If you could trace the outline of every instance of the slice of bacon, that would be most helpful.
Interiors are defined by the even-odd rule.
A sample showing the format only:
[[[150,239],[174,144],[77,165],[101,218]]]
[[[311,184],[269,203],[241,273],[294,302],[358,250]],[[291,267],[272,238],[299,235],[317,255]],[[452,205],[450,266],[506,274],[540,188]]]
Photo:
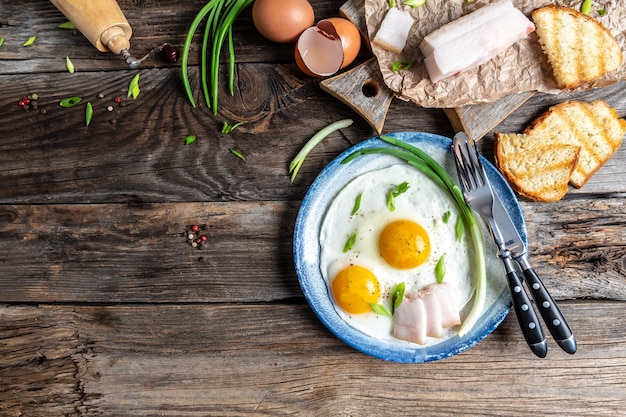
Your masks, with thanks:
[[[413,291],[406,294],[403,301],[394,313],[393,322],[393,334],[396,338],[420,344],[426,344],[427,337],[442,338],[444,329],[461,324],[460,313],[455,307],[455,296],[450,286],[445,284],[431,284],[421,291]]]

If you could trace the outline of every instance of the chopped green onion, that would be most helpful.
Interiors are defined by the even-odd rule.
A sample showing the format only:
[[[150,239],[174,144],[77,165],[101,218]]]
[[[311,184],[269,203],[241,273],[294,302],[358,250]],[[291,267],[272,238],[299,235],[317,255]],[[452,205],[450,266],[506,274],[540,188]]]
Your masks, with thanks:
[[[312,149],[331,133],[336,130],[350,126],[354,121],[351,119],[344,119],[330,124],[319,131],[313,136],[309,140],[291,162],[289,168],[289,174],[291,174],[291,183],[293,183],[297,174],[305,159]]]
[[[600,10],[597,10],[597,13],[601,16],[605,16],[607,14],[606,10],[602,9],[598,9]]]
[[[396,186],[388,192],[387,197],[387,206],[391,212],[395,210],[395,198],[404,193],[411,187],[409,185],[406,181]]]
[[[352,212],[351,211],[351,216],[353,216],[357,213],[360,208],[362,197],[363,192],[362,192],[356,197],[355,202]]]
[[[140,93],[139,82],[140,74],[136,74],[131,80],[129,84],[127,96],[128,98],[132,96],[135,100]]]
[[[56,27],[63,29],[68,29],[75,30],[76,28],[76,27],[71,21],[67,21],[65,22],[60,24]]]
[[[391,298],[392,306],[392,314],[395,314],[395,312],[402,302],[404,297],[405,289],[405,282],[401,282],[395,286],[392,292]]]
[[[383,306],[379,304],[375,304],[370,302],[369,304],[375,313],[383,316],[392,317],[392,314]]]
[[[442,284],[444,280],[445,272],[445,255],[442,255],[439,259],[437,263],[435,268],[435,272],[436,280],[438,284]]]
[[[426,0],[404,0],[403,3],[405,5],[411,7],[418,7],[425,4],[426,2]]]
[[[383,135],[379,138],[395,147],[393,148],[384,147],[366,149],[354,152],[343,160],[344,164],[362,155],[382,153],[396,156],[422,172],[444,190],[456,204],[460,211],[464,222],[468,229],[474,246],[476,279],[473,304],[468,315],[463,322],[459,330],[459,336],[465,335],[476,323],[483,311],[486,297],[486,277],[485,244],[481,229],[476,215],[467,204],[459,187],[455,184],[450,175],[441,165],[421,149],[397,139],[392,136]]]
[[[241,152],[236,150],[232,148],[229,149],[232,154],[236,156],[240,159],[244,161],[245,161],[245,157]]]
[[[65,61],[67,70],[71,73],[74,73],[75,71],[75,67],[71,60],[70,60],[69,56],[66,56],[66,60]]]
[[[356,239],[357,237],[356,233],[353,233],[347,240],[345,244],[343,249],[343,253],[347,253],[354,245],[356,243]]]
[[[25,46],[29,46],[33,44],[34,44],[35,40],[36,40],[37,36],[32,36],[22,45]]]
[[[394,71],[400,71],[407,70],[413,67],[416,63],[416,61],[395,61],[391,66],[391,70]]]
[[[86,107],[85,118],[86,126],[90,126],[89,125],[91,122],[93,115],[93,108],[91,103],[89,102],[87,102]]]
[[[448,223],[451,216],[451,212],[450,211],[446,211],[443,216],[443,220],[444,224],[446,224]]]
[[[580,12],[584,14],[590,14],[593,2],[593,0],[583,0],[583,1],[580,8]]]
[[[0,46],[2,46],[2,43],[3,45],[5,39],[1,37],[0,38]]]
[[[195,142],[197,138],[197,136],[195,135],[187,135],[184,139],[184,141],[185,145],[189,145]]]
[[[465,225],[462,218],[458,218],[456,223],[455,224],[455,234],[457,242],[461,241],[464,235],[465,231]]]
[[[224,122],[221,131],[221,133],[227,134],[230,133],[237,128],[242,125],[243,125],[243,122],[238,122],[232,125],[231,126],[228,122]]]
[[[66,108],[70,108],[76,105],[81,102],[82,98],[74,96],[73,97],[69,97],[60,101],[60,106]]]
[[[395,7],[396,5],[396,1],[394,0],[388,0],[388,5],[390,9]]]

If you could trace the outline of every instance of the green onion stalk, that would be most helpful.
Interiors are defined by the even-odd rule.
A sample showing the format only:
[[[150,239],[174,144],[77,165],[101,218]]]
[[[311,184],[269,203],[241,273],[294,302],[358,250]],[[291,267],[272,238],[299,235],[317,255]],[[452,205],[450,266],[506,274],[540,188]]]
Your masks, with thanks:
[[[206,20],[202,46],[201,69],[201,82],[204,99],[207,106],[216,114],[218,110],[218,99],[220,54],[225,41],[227,42],[229,59],[228,73],[229,89],[230,94],[234,95],[234,79],[235,59],[232,26],[239,14],[252,4],[254,0],[209,0],[195,17],[190,26],[185,40],[181,57],[181,65],[183,85],[188,98],[193,107],[196,107],[188,71],[188,62],[190,49],[193,38],[202,22]]]
[[[459,209],[467,230],[469,231],[475,251],[477,279],[472,308],[459,329],[459,337],[467,334],[476,323],[483,311],[486,297],[486,278],[485,247],[483,235],[476,215],[467,204],[460,189],[453,181],[449,174],[441,165],[425,152],[418,148],[393,137],[382,135],[380,139],[395,146],[395,148],[382,147],[378,148],[370,148],[357,151],[351,154],[343,160],[342,164],[347,163],[362,155],[371,154],[387,154],[400,158],[423,173],[448,193]]]

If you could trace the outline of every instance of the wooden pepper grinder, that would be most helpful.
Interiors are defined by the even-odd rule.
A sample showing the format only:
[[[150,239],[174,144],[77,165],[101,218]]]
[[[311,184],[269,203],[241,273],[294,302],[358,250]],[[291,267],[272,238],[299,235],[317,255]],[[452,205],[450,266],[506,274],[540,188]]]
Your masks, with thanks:
[[[50,0],[99,51],[106,52],[110,51],[123,57],[132,68],[139,66],[141,60],[135,58],[129,53],[132,29],[116,1],[117,0]]]

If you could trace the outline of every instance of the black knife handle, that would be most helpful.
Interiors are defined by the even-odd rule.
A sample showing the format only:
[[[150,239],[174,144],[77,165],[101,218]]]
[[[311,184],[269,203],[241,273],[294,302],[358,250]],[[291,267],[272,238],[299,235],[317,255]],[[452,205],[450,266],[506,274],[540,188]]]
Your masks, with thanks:
[[[509,259],[503,258],[507,275],[507,278],[514,309],[523,334],[530,348],[534,354],[541,358],[547,357],[547,342],[542,328],[538,318],[530,300],[524,288],[520,277],[515,269],[511,265]]]
[[[533,295],[535,302],[544,321],[554,339],[561,348],[568,353],[573,354],[577,351],[576,341],[570,328],[557,305],[531,266],[522,271],[527,284]]]

